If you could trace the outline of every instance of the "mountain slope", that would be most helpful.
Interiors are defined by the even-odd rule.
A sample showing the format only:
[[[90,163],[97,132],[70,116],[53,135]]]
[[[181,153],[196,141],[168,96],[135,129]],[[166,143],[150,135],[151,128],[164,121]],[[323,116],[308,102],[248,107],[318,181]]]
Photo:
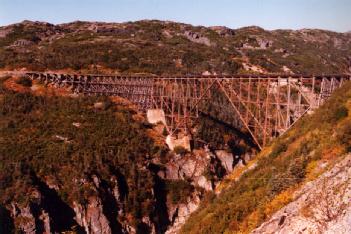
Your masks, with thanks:
[[[10,230],[21,230],[27,233],[64,231],[117,233],[126,232],[176,232],[192,210],[196,209],[206,190],[211,190],[238,164],[252,158],[254,147],[238,129],[230,129],[222,120],[229,123],[237,122],[232,112],[221,113],[224,105],[219,101],[216,108],[209,107],[209,116],[201,116],[196,137],[202,140],[194,152],[175,155],[156,142],[150,135],[157,128],[162,131],[163,126],[152,126],[145,124],[133,110],[124,106],[116,106],[107,98],[85,97],[71,97],[63,91],[64,97],[52,94],[49,87],[36,91],[37,84],[30,88],[25,80],[11,91],[2,85],[8,81],[1,80],[0,85],[0,219],[0,232]],[[171,22],[145,21],[122,23],[76,22],[59,25],[26,21],[0,28],[0,69],[58,70],[99,73],[122,73],[183,74],[214,73],[223,74],[260,72],[265,73],[350,73],[351,35],[319,30],[286,30],[266,31],[257,27],[248,27],[235,30],[223,27],[199,27]],[[350,84],[348,84],[314,115],[306,117],[289,132],[266,149],[245,167],[235,171],[221,183],[222,194],[217,197],[209,191],[201,207],[184,226],[183,232],[196,233],[247,232],[257,227],[274,213],[293,199],[292,195],[305,181],[313,179],[332,165],[332,161],[350,150]],[[202,150],[203,142],[210,145],[212,153]],[[155,134],[163,141],[161,134]],[[248,171],[241,176],[241,171]]]
[[[20,76],[20,72],[10,73],[0,73],[0,233],[50,233],[72,231],[79,233],[176,233],[192,211],[197,208],[205,191],[212,191],[224,176],[230,172],[239,161],[253,157],[255,148],[245,134],[218,121],[205,116],[199,117],[197,132],[194,136],[195,148],[191,153],[183,149],[171,151],[166,147],[162,124],[149,125],[141,114],[133,110],[128,101],[117,97],[95,97],[73,94],[68,89],[55,87]],[[203,148],[203,143],[208,144],[210,151]]]
[[[235,30],[223,27],[197,27],[190,25],[172,22],[154,21],[142,21],[123,23],[78,22],[56,25],[38,22],[24,21],[24,22],[0,28],[0,67],[9,69],[25,67],[32,70],[50,70],[69,69],[96,72],[148,73],[157,74],[198,74],[207,71],[214,73],[229,74],[240,72],[261,72],[327,73],[349,73],[351,64],[351,35],[320,30],[283,30],[267,31],[257,27],[248,27]]]
[[[332,168],[327,172],[322,174],[317,180],[306,184],[298,191],[294,195],[294,201],[290,203],[277,212],[266,222],[256,229],[253,233],[299,233],[303,232],[308,233],[333,233],[338,234],[351,232],[351,206],[350,202],[351,192],[351,154],[349,154]]]
[[[346,153],[351,151],[351,83],[347,83],[340,89],[319,109],[312,116],[306,116],[284,135],[280,137],[258,155],[254,166],[243,174],[239,180],[236,172],[226,181],[227,187],[216,197],[209,197],[189,219],[182,229],[182,233],[248,233],[266,220],[275,212],[293,200],[293,193],[304,183],[315,178],[329,168]]]
[[[74,230],[80,233],[84,230],[88,233],[120,233],[126,230],[142,231],[153,227],[159,230],[164,229],[163,211],[158,208],[158,194],[153,193],[157,183],[154,172],[149,168],[162,146],[155,144],[147,132],[150,127],[144,123],[136,120],[134,110],[121,106],[115,106],[108,98],[86,97],[63,97],[51,94],[48,90],[44,96],[33,92],[35,86],[22,88],[22,92],[15,92],[6,88],[5,81],[0,80],[0,192],[1,216],[0,228],[7,228],[28,233],[53,233]],[[147,219],[152,216],[154,220]]]

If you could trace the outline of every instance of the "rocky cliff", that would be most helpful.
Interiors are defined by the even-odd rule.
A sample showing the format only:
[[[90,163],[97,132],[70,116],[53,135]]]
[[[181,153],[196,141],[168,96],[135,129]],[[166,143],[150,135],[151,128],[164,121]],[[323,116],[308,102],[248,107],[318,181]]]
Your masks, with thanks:
[[[151,125],[128,105],[123,105],[114,99],[99,97],[67,96],[63,90],[47,87],[37,82],[32,83],[17,77],[11,77],[6,74],[0,79],[0,111],[1,115],[0,128],[0,233],[11,233],[17,231],[30,234],[39,233],[53,233],[71,231],[78,233],[177,233],[191,213],[195,211],[206,194],[212,193],[218,183],[245,159],[253,157],[254,151],[236,151],[229,148],[223,139],[222,146],[215,148],[211,145],[211,138],[205,145],[197,146],[193,152],[186,151],[174,152],[166,147],[166,138],[162,134],[163,124]],[[244,141],[232,132],[226,132],[234,145]]]

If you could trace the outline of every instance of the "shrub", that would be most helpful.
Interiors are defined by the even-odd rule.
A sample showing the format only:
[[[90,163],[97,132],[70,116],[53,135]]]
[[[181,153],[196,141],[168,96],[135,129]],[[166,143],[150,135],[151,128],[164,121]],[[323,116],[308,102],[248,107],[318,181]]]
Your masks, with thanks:
[[[337,138],[339,142],[343,144],[348,152],[351,152],[351,125],[349,121],[345,121],[338,127],[337,132]]]
[[[164,127],[162,133],[163,136],[167,136],[168,135],[168,131],[167,131],[166,127]]]
[[[344,106],[342,106],[338,108],[335,113],[335,119],[338,120],[342,119],[348,116],[348,109]]]
[[[181,146],[175,146],[173,151],[177,154],[181,155],[185,155],[188,151],[188,150]]]
[[[274,144],[272,151],[270,155],[270,157],[274,158],[281,154],[281,153],[286,151],[287,149],[287,145],[283,142],[278,142]]]
[[[194,190],[194,186],[189,183],[189,182],[182,180],[175,180],[177,181],[173,181],[167,182],[166,186],[168,195],[173,204],[181,203],[185,203],[186,202],[188,197],[191,196],[191,195]]]

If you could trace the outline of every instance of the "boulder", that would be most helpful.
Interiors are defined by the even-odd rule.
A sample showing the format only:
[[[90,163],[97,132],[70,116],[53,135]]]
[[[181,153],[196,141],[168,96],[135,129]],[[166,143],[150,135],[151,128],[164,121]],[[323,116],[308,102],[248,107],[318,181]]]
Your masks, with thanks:
[[[205,176],[201,175],[203,176],[200,176],[194,179],[194,181],[195,185],[196,185],[206,190],[207,191],[213,191],[213,187],[211,181],[207,180]]]
[[[202,44],[208,46],[212,46],[212,44],[209,38],[206,37],[201,35],[200,33],[189,31],[185,31],[184,36],[189,40],[195,43]]]
[[[227,172],[232,172],[233,168],[233,164],[234,160],[233,155],[232,153],[229,153],[224,150],[217,150],[216,153],[217,158],[221,161],[222,166],[224,167]]]

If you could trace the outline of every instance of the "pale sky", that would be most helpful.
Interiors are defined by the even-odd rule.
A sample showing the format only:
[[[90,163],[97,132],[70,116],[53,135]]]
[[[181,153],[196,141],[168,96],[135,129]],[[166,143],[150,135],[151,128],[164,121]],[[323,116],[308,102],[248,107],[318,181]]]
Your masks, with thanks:
[[[0,0],[0,25],[6,25],[19,22],[25,20],[33,20],[44,21],[52,23],[60,23],[69,22],[77,20],[88,21],[96,21],[119,22],[132,21],[144,19],[151,19],[168,20],[206,26],[223,25],[232,28],[237,28],[245,26],[256,25],[268,29],[288,29],[317,28],[343,32],[351,30],[351,0]]]

